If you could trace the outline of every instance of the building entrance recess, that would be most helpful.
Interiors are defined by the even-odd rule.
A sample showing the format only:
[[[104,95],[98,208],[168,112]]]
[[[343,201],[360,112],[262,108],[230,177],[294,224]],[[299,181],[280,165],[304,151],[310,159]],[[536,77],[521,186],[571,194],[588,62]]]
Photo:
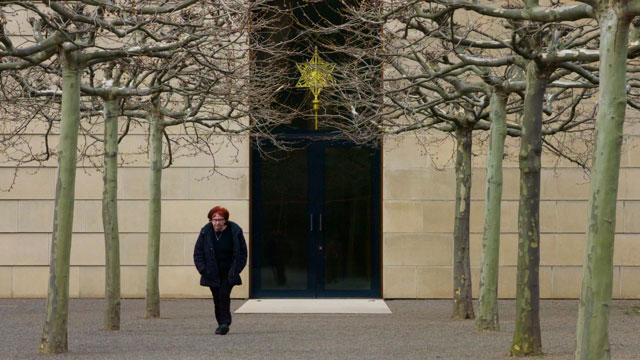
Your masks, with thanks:
[[[299,140],[294,143],[292,150],[279,150],[260,145],[261,155],[255,146],[252,161],[251,285],[251,298],[300,297],[309,298],[342,297],[380,298],[380,238],[381,226],[380,203],[380,152],[378,147],[357,146],[345,142],[322,140]]]

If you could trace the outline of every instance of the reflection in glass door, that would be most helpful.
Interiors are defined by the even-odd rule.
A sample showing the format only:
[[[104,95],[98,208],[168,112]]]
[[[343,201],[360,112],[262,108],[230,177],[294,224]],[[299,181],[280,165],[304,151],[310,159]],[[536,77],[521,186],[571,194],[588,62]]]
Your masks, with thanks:
[[[270,159],[264,159],[254,171],[259,172],[261,176],[258,187],[254,189],[253,207],[259,207],[259,227],[254,226],[254,230],[261,240],[253,243],[259,247],[251,249],[259,255],[254,257],[254,265],[258,265],[260,269],[258,283],[263,291],[284,291],[292,295],[304,295],[308,293],[309,283],[309,275],[308,246],[309,230],[306,225],[310,220],[306,217],[309,212],[308,181],[300,181],[301,175],[309,172],[306,151],[274,151],[269,154]]]
[[[267,158],[262,158],[254,152],[252,163],[252,278],[251,287],[252,297],[380,297],[380,193],[379,189],[380,165],[379,149],[350,146],[327,141],[317,141],[301,144],[298,149],[291,151],[273,150]]]
[[[341,291],[364,291],[371,290],[375,264],[374,252],[371,239],[374,227],[379,228],[377,212],[372,205],[379,195],[373,188],[372,179],[374,177],[372,159],[374,155],[371,148],[337,147],[324,147],[324,173],[323,232],[324,249],[323,264],[323,282],[319,292],[337,294]]]

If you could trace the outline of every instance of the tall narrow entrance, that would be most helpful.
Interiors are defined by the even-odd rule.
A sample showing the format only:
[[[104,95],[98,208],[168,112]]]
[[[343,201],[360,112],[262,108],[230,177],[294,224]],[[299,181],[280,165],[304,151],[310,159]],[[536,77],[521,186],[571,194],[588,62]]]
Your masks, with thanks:
[[[255,298],[274,297],[380,297],[380,150],[376,147],[363,147],[343,142],[323,140],[309,141],[299,140],[290,151],[261,146],[269,155],[262,157],[255,148],[252,159],[251,296]]]

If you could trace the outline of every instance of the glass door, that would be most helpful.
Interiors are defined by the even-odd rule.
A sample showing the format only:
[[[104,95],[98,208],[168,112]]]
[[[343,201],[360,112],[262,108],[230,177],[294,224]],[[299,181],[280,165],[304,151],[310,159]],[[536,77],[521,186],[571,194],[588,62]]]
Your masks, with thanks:
[[[265,156],[260,156],[255,149],[252,160],[252,224],[251,261],[252,273],[251,292],[253,297],[380,297],[380,158],[378,148],[357,147],[330,141],[300,142],[294,150],[284,151],[261,147]]]
[[[380,169],[379,153],[376,148],[339,146],[326,143],[322,148],[324,167],[322,182],[323,196],[320,200],[321,210],[321,229],[319,251],[319,269],[317,297],[379,297],[380,271],[379,265],[380,245],[380,200],[379,183]]]
[[[313,261],[309,241],[311,235],[310,218],[309,183],[306,176],[309,171],[308,154],[303,148],[295,151],[285,151],[266,148],[267,153],[265,158],[260,158],[260,154],[253,154],[252,210],[252,244],[251,248],[252,258],[252,288],[256,296],[315,297],[313,266]]]

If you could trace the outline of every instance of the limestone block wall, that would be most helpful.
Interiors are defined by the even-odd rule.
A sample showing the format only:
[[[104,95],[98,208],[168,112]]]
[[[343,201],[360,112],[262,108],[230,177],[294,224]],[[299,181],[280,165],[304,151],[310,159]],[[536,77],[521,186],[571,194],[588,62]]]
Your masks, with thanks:
[[[452,153],[454,144],[453,140],[425,136],[405,135],[385,141],[383,182],[383,297],[388,298],[452,298],[453,258],[452,240],[455,197],[455,173]],[[540,282],[542,298],[579,298],[581,284],[588,201],[589,181],[582,170],[566,160],[544,153],[541,187],[541,255]],[[640,147],[640,138],[637,129],[627,127],[619,185],[614,262],[614,298],[640,298]],[[517,156],[518,142],[507,138],[509,156],[505,159],[501,229],[499,284],[499,297],[514,298],[516,277],[519,174]],[[477,296],[481,260],[485,182],[485,152],[481,145],[474,148],[473,166],[471,216],[471,257],[473,293]]]
[[[433,143],[428,135],[406,135],[385,141],[383,159],[383,297],[388,298],[451,298],[452,284],[452,240],[455,181],[451,158],[454,142],[449,139]],[[205,213],[214,205],[223,205],[231,211],[232,219],[242,226],[249,242],[249,143],[246,137],[230,139],[221,137],[216,145],[216,168],[220,173],[207,178],[213,161],[207,156],[176,157],[174,165],[163,172],[163,212],[160,269],[160,289],[162,297],[209,297],[208,289],[198,286],[198,275],[192,265],[192,252],[198,230],[206,222]],[[32,167],[21,170],[12,191],[0,193],[0,297],[46,297],[56,174],[56,163],[51,161],[37,172]],[[581,169],[566,161],[543,154],[541,218],[541,297],[546,298],[577,298],[579,294],[586,225],[588,180]],[[145,286],[148,180],[147,158],[144,154],[133,154],[147,139],[141,130],[121,143],[126,162],[119,170],[122,288],[122,297],[144,297]],[[70,288],[72,297],[104,297],[104,241],[102,233],[101,207],[102,175],[92,167],[80,166],[76,186],[76,209],[71,259]],[[619,191],[617,231],[615,249],[614,298],[640,298],[640,185],[640,136],[631,131],[625,140]],[[499,295],[504,298],[515,297],[519,171],[514,155],[518,141],[509,140],[509,157],[505,158]],[[474,160],[471,214],[471,239],[472,285],[477,294],[481,251],[485,184],[484,153],[479,145]],[[234,297],[248,297],[249,267],[242,274],[245,285],[234,289]],[[1,164],[0,169],[1,186],[6,186],[14,171],[10,164]]]
[[[211,146],[217,149],[215,160],[217,173],[209,177],[213,162],[208,156],[179,156],[180,152],[175,153],[174,165],[162,172],[162,231],[160,255],[160,291],[162,297],[210,297],[209,288],[199,287],[199,275],[192,264],[193,249],[199,230],[207,221],[206,214],[214,205],[221,205],[229,209],[232,219],[246,231],[245,236],[249,242],[249,142],[246,136],[221,138]],[[57,165],[52,161],[38,170],[27,167],[20,170],[13,190],[0,192],[0,297],[46,297]],[[101,208],[102,176],[96,169],[82,166],[77,171],[74,228],[72,242],[70,284],[70,297],[93,298],[104,296],[105,262]],[[149,176],[147,157],[143,154],[124,155],[125,163],[119,170],[119,222],[121,234],[121,284],[123,298],[145,297],[145,274],[147,239],[148,180]],[[143,147],[146,141],[143,130],[126,137],[121,145],[122,153]],[[0,167],[0,186],[8,187],[14,170],[10,164],[2,163]],[[242,275],[245,285],[234,288],[234,297],[248,297],[249,268]]]

